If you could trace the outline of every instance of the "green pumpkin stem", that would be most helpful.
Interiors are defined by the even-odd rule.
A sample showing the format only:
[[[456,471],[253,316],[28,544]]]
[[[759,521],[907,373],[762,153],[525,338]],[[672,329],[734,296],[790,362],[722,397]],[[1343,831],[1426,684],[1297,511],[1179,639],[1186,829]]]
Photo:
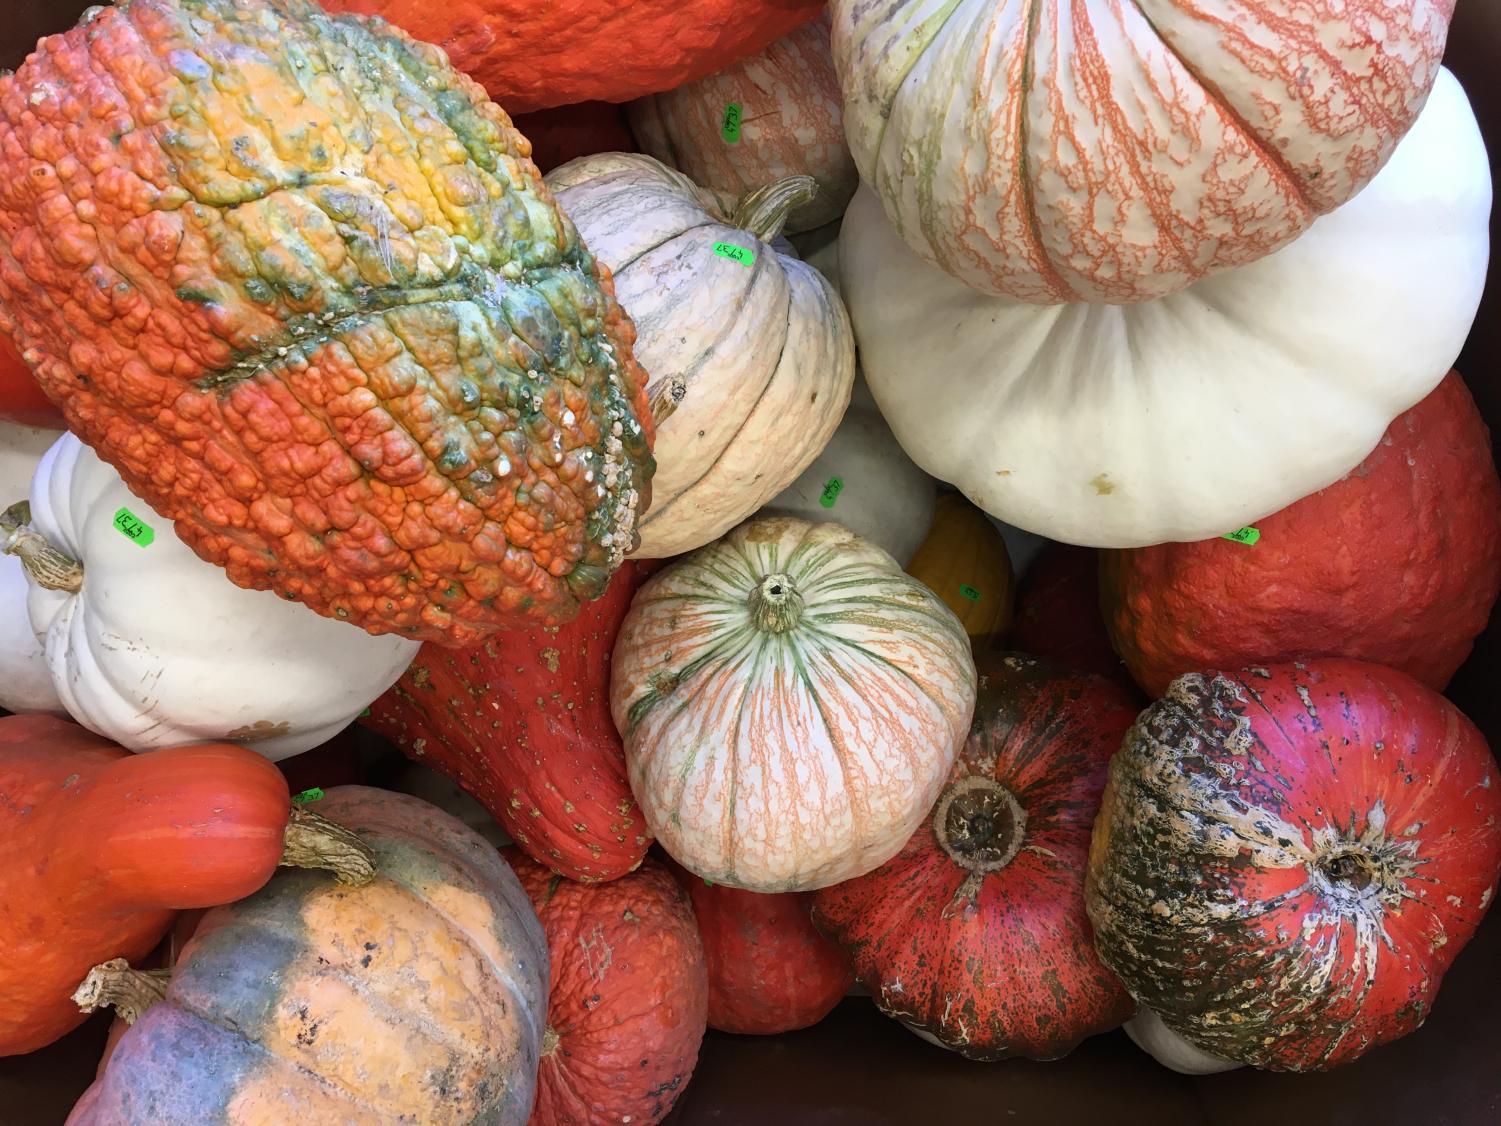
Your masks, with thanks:
[[[172,973],[171,969],[135,970],[122,957],[94,966],[71,997],[83,1012],[90,1013],[107,1006],[114,1008],[119,1018],[132,1026],[148,1008],[164,1000]]]
[[[10,506],[0,517],[0,551],[19,558],[29,578],[44,588],[74,593],[81,590],[85,569],[81,564],[52,545],[42,536],[29,527],[31,516],[28,501],[20,501]]]
[[[284,834],[284,848],[280,862],[282,866],[329,869],[340,883],[358,887],[370,883],[375,877],[375,855],[371,847],[351,831],[320,815],[296,806],[291,812]]]
[[[818,182],[807,175],[796,175],[783,178],[754,190],[742,197],[731,218],[731,224],[754,235],[763,242],[769,242],[780,234],[791,211],[812,201],[818,194]]]
[[[781,571],[764,576],[751,591],[747,600],[753,624],[764,631],[776,634],[785,632],[793,627],[801,618],[804,606],[803,598],[796,588],[791,576]]]

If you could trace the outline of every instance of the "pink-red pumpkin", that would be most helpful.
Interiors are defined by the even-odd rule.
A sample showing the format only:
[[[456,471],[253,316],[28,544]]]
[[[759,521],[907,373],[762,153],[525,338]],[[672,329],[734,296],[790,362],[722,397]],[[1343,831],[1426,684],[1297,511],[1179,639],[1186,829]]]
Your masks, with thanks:
[[[648,858],[634,873],[594,887],[567,881],[510,848],[503,850],[533,903],[545,931],[551,962],[551,985],[531,1126],[579,1126],[586,1123],[626,1123],[649,1126],[665,1118],[692,1075],[706,1026],[708,986],[703,947],[688,896],[665,868]]]
[[[1134,688],[1135,684],[1113,647],[1100,610],[1097,549],[1049,542],[1032,561],[1018,589],[1015,614],[1009,638],[1009,647],[1066,667],[1109,677]]]
[[[1116,1027],[1131,1015],[1133,1005],[1122,986],[1097,958],[1084,905],[1084,872],[1091,832],[1110,758],[1135,715],[1134,703],[1120,687],[1102,678],[1068,672],[1017,654],[991,654],[978,662],[980,688],[971,732],[931,815],[896,857],[870,874],[814,893],[814,922],[852,952],[857,977],[882,1010],[924,1037],[971,1059],[1061,1058],[1087,1037]]]
[[[1493,897],[1501,864],[1501,778],[1484,737],[1447,700],[1400,672],[1364,662],[1329,659],[1183,677],[1134,724],[1113,761],[1089,859],[1087,902],[1099,953],[1140,1003],[1194,1048],[1225,1060],[1273,1070],[1319,1070],[1345,1063],[1422,1025],[1449,965],[1472,935]]]
[[[1101,604],[1116,648],[1143,689],[1157,697],[1179,673],[1320,656],[1343,656],[1375,661],[1404,671],[1441,691],[1468,655],[1501,589],[1501,485],[1492,461],[1489,433],[1460,375],[1451,372],[1424,400],[1394,421],[1375,450],[1348,477],[1254,524],[1260,538],[1252,545],[1223,538],[1101,553]]]
[[[627,562],[606,591],[567,625],[511,632],[464,651],[426,643],[401,680],[371,705],[366,724],[395,743],[413,760],[444,773],[475,797],[527,855],[563,876],[588,882],[613,879],[635,868],[652,842],[628,783],[622,742],[611,717],[609,691],[612,649],[634,593],[651,568]]]
[[[772,1035],[811,1026],[821,1020],[841,1001],[854,982],[849,956],[814,927],[810,914],[811,892],[757,893],[708,882],[669,860],[668,865],[691,898],[705,951],[709,983],[708,1027],[734,1034]]]

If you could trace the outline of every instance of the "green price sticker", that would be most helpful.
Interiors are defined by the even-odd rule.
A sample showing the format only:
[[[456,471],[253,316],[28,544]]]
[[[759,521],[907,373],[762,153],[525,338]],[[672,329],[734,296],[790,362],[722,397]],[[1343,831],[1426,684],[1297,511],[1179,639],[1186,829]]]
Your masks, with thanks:
[[[959,588],[960,594],[966,599],[972,602],[977,602],[982,598],[979,590],[972,586],[967,584],[961,584]]]
[[[738,144],[741,139],[742,107],[739,103],[731,103],[726,105],[722,121],[721,132],[722,139],[727,143]]]
[[[755,259],[754,251],[732,244],[719,242],[714,244],[713,250],[716,255],[732,260],[747,266],[752,265]]]
[[[371,715],[371,710],[368,706],[359,713],[359,718],[367,717]]]
[[[305,804],[319,800],[325,796],[324,791],[318,787],[313,787],[303,791],[292,797],[292,802],[299,804]]]
[[[830,478],[825,484],[819,499],[820,505],[825,508],[833,508],[844,487],[843,479],[836,476]]]
[[[1260,531],[1253,527],[1244,527],[1236,531],[1222,536],[1223,538],[1247,545],[1255,545],[1260,539]]]
[[[154,540],[154,531],[126,508],[122,507],[114,514],[113,524],[119,531],[142,547],[150,545]]]

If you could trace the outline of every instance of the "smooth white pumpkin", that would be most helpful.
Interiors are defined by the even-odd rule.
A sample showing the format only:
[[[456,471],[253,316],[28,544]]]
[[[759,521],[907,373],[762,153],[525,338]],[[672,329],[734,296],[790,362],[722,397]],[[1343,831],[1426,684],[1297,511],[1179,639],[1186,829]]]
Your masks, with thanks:
[[[982,294],[919,261],[892,230],[874,196],[863,187],[847,214],[839,242],[843,293],[855,323],[864,375],[893,432],[917,465],[956,486],[997,519],[1053,539],[1090,546],[1129,547],[1223,535],[1333,483],[1367,456],[1392,420],[1424,397],[1453,365],[1475,315],[1486,272],[1491,188],[1486,154],[1473,113],[1457,81],[1445,71],[1420,119],[1384,170],[1365,191],[1277,254],[1156,301],[1130,306],[1088,305],[1042,307]]]
[[[761,51],[705,78],[632,102],[627,110],[631,128],[640,150],[679,170],[732,207],[744,194],[772,181],[792,175],[810,175],[818,184],[818,195],[790,212],[785,228],[790,232],[804,232],[839,219],[858,185],[858,175],[844,135],[839,85],[833,65],[827,12]],[[733,106],[737,127],[726,128],[726,116]]]
[[[1215,1074],[1237,1069],[1244,1065],[1211,1054],[1196,1047],[1167,1027],[1153,1010],[1143,1007],[1138,1009],[1137,1014],[1122,1026],[1131,1041],[1165,1067],[1182,1074],[1195,1075]]]
[[[789,206],[806,196],[806,182],[783,181],[769,193],[754,193],[733,220],[687,178],[646,155],[604,154],[573,160],[545,178],[593,254],[613,271],[617,296],[637,327],[636,355],[651,378],[648,390],[658,422],[651,507],[637,525],[641,538],[637,558],[673,556],[708,543],[747,517],[796,479],[829,441],[848,404],[855,367],[850,321],[837,294],[817,270],[770,247]],[[716,253],[716,245],[738,247],[754,257],[749,263]]]
[[[0,707],[17,714],[36,713],[66,714],[48,673],[41,642],[31,627],[27,609],[28,585],[19,558],[0,554]],[[58,430],[29,427],[0,419],[0,511],[28,497],[32,476],[41,457],[60,434]]]
[[[867,873],[894,856],[930,810],[968,731],[975,703],[976,675],[967,635],[954,614],[885,552],[838,525],[761,516],[651,578],[638,592],[619,634],[612,662],[611,708],[623,737],[632,789],[654,836],[686,869],[717,882],[762,893],[814,889]]]
[[[905,568],[925,536],[933,518],[937,487],[933,479],[911,462],[891,432],[863,380],[857,377],[849,406],[837,430],[813,463],[789,486],[764,506],[761,513],[791,516],[813,522],[835,522],[887,551]]]
[[[1139,301],[1174,292],[1223,270],[1254,262],[1307,230],[1315,218],[1351,200],[1378,172],[1423,106],[1443,53],[1454,0],[1303,0],[1299,3],[1063,0],[1000,3],[990,0],[832,0],[834,57],[844,93],[847,136],[863,180],[874,186],[896,231],[917,254],[978,290],[1038,303]]]
[[[82,725],[134,751],[213,740],[240,742],[275,761],[318,746],[339,732],[400,676],[421,646],[398,636],[374,636],[272,594],[233,586],[219,568],[200,559],[176,537],[171,525],[127,489],[116,472],[69,432],[45,452],[34,477],[30,497],[30,529],[83,567],[83,585],[75,592],[43,587],[31,576],[28,606],[31,626],[42,639],[50,679],[68,713]],[[152,531],[151,543],[137,542],[115,525],[121,509]]]

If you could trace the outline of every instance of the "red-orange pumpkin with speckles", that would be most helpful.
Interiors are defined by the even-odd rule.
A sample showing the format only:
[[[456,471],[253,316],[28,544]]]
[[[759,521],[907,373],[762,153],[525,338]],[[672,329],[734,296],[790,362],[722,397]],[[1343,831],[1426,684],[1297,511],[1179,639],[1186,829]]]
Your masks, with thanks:
[[[1375,450],[1344,479],[1254,524],[1261,536],[1253,546],[1221,538],[1100,553],[1101,605],[1116,648],[1141,686],[1157,697],[1177,675],[1207,668],[1232,668],[1304,657],[1345,656],[1390,665],[1441,691],[1469,654],[1475,638],[1486,625],[1501,586],[1501,485],[1492,460],[1489,432],[1459,374],[1451,372],[1424,400],[1394,421]]]
[[[734,1034],[771,1035],[808,1027],[823,1019],[849,991],[854,979],[848,954],[816,930],[811,919],[811,892],[757,893],[708,882],[669,860],[668,866],[691,897],[706,956],[709,986],[708,1027]]]
[[[617,573],[606,592],[566,625],[510,633],[463,651],[425,644],[401,680],[372,704],[364,723],[399,746],[412,759],[447,775],[477,799],[528,856],[555,872],[583,882],[611,881],[637,867],[652,841],[629,785],[622,742],[609,711],[610,656],[634,593],[652,567],[629,561]]]
[[[1201,1053],[1268,1070],[1300,1071],[1329,1069],[1417,1029],[1428,1015],[1445,972],[1472,935],[1493,899],[1501,864],[1501,779],[1485,738],[1450,702],[1403,673],[1367,662],[1325,659],[1226,673],[1193,673],[1178,679],[1129,731],[1111,765],[1088,861],[1087,904],[1100,956],[1144,1008]]]
[[[813,893],[813,921],[852,953],[857,978],[883,1011],[919,1035],[970,1059],[1062,1058],[1087,1037],[1115,1028],[1130,1016],[1134,1006],[1118,980],[1098,961],[1084,904],[1084,874],[1091,833],[1110,759],[1137,712],[1132,700],[1117,684],[1010,653],[984,655],[977,663],[980,684],[972,730],[932,814],[896,857],[870,874]]]
[[[15,75],[0,79],[0,320],[74,430],[204,558],[223,566],[237,585],[273,591],[371,631],[467,645],[516,620],[559,622],[597,594],[635,541],[635,519],[649,501],[651,426],[630,323],[614,299],[612,284],[553,201],[507,116],[435,49],[377,21],[329,15],[308,0],[127,0],[88,11],[80,27],[43,40]]]
[[[589,886],[566,880],[509,848],[503,851],[532,900],[545,931],[551,962],[550,994],[531,1126],[576,1126],[606,1122],[650,1126],[663,1120],[691,1078],[706,1027],[708,984],[703,947],[688,896],[664,867],[648,858],[637,871],[611,883]]]
[[[26,426],[60,430],[66,427],[62,414],[44,394],[32,373],[8,340],[0,334],[0,421],[14,422]]]
[[[329,10],[376,14],[443,48],[456,67],[476,79],[512,114],[590,100],[621,102],[672,88],[708,75],[758,51],[820,13],[823,0],[523,0],[323,0]]]

